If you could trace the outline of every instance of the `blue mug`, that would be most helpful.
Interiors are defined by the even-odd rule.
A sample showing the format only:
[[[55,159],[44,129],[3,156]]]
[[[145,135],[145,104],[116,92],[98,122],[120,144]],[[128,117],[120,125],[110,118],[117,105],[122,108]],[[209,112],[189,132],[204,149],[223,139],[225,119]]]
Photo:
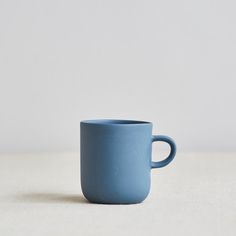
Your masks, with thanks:
[[[124,120],[106,120],[93,120],[81,121],[80,125],[81,129],[80,133],[81,145],[81,183],[82,191],[86,199],[93,203],[112,204],[132,204],[142,202],[147,196],[150,190],[150,170],[153,168],[160,168],[169,164],[173,159],[176,153],[176,146],[173,140],[167,136],[159,135],[152,135],[152,123],[144,121]],[[171,150],[169,156],[164,160],[157,162],[151,161],[152,143],[156,141],[160,141],[167,142],[170,146]]]

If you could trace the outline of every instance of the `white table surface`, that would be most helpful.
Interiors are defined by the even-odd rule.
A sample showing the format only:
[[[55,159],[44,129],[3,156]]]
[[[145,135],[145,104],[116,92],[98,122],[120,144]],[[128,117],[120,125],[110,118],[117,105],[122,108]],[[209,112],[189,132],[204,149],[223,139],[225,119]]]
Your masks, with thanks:
[[[91,204],[84,200],[80,190],[79,173],[79,153],[73,153],[30,154],[0,155],[0,236],[28,235],[32,236],[43,235],[79,235],[84,236],[93,235],[145,235],[149,236],[156,235],[179,235],[236,236],[236,154],[212,153],[186,154],[178,154],[174,162],[166,168],[152,171],[152,186],[150,195],[143,203],[134,205],[105,205]]]

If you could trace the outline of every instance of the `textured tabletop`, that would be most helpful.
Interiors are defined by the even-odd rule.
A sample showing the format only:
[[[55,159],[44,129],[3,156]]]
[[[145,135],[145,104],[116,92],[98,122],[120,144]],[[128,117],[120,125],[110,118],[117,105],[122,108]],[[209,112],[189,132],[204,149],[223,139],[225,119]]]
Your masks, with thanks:
[[[0,155],[0,235],[8,236],[21,235],[27,236],[48,235],[84,235],[99,235],[103,236],[108,235],[179,235],[236,236],[236,154],[226,154],[222,153],[212,154],[201,153],[197,154],[178,154],[174,162],[166,168],[152,170],[152,182],[151,193],[143,203],[134,205],[101,205],[88,203],[83,197],[81,193],[79,179],[79,153],[45,154],[36,154]]]

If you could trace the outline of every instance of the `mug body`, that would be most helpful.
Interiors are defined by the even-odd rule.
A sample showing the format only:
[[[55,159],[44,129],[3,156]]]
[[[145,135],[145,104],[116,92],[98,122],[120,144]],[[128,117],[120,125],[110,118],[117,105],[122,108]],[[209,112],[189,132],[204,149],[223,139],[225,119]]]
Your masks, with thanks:
[[[81,143],[80,147],[81,151],[81,181],[82,191],[87,200],[97,203],[116,204],[129,204],[142,202],[147,196],[150,190],[151,151],[152,135],[152,123],[141,121],[119,120],[89,120],[80,122],[81,130]]]

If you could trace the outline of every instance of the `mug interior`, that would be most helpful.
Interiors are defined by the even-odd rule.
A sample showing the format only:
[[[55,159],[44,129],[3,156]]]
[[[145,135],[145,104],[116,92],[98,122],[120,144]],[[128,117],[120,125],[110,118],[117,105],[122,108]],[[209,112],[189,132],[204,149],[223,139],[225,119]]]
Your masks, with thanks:
[[[129,125],[134,124],[132,125],[145,124],[150,124],[150,122],[145,121],[131,120],[127,120],[111,119],[96,119],[94,120],[87,120],[81,121],[81,123],[92,124],[101,124],[105,125],[103,124],[114,125]]]

